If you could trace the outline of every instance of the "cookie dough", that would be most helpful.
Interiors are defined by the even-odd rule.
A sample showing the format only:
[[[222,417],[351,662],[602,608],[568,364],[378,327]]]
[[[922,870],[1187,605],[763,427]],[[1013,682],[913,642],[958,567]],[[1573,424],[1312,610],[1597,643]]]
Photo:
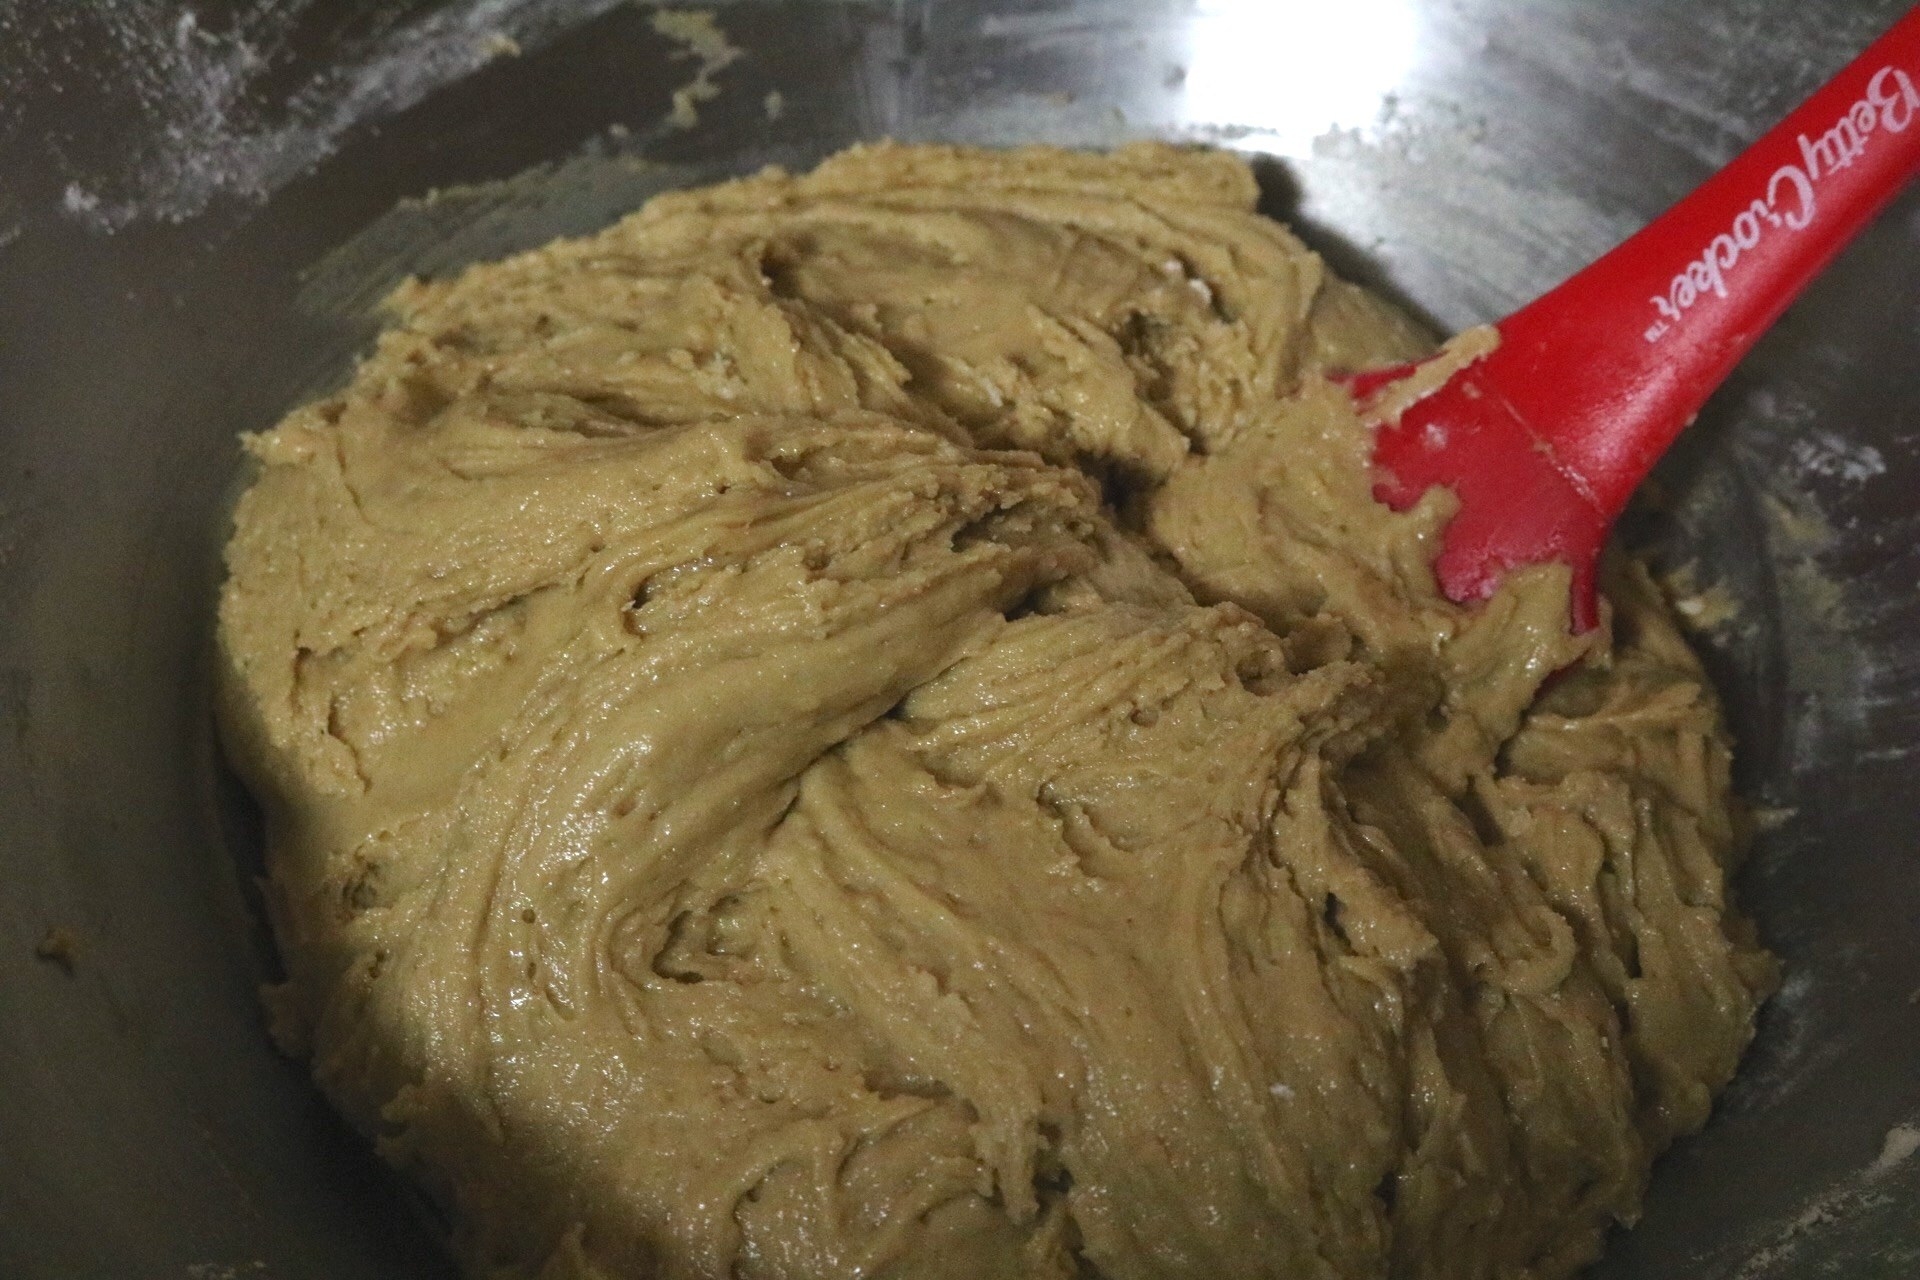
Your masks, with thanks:
[[[1143,145],[1108,155],[882,145],[848,151],[799,178],[778,172],[659,198],[607,231],[399,290],[391,326],[345,388],[247,441],[259,473],[238,506],[220,612],[226,741],[268,812],[271,915],[291,980],[272,994],[278,1034],[341,1109],[443,1205],[470,1273],[490,1277],[1562,1277],[1595,1256],[1608,1223],[1633,1221],[1654,1153],[1703,1120],[1746,1042],[1772,967],[1726,899],[1736,835],[1722,722],[1696,662],[1641,572],[1613,565],[1606,626],[1570,637],[1563,568],[1533,568],[1473,609],[1438,596],[1428,567],[1449,495],[1396,515],[1370,499],[1369,434],[1331,372],[1426,351],[1421,334],[1256,212],[1253,177],[1230,155]]]

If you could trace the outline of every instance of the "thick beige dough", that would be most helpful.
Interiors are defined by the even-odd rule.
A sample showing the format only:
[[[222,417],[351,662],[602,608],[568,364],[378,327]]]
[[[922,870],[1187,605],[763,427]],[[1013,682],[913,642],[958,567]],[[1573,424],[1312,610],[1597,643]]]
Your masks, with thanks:
[[[1447,495],[1397,515],[1371,501],[1366,428],[1329,372],[1424,351],[1419,334],[1253,210],[1254,182],[1233,157],[1144,145],[1110,155],[880,146],[845,152],[802,178],[776,173],[660,198],[608,231],[399,291],[395,321],[346,388],[248,442],[260,473],[238,507],[220,619],[228,744],[268,808],[273,919],[291,979],[274,997],[279,1032],[340,1107],[448,1207],[469,1270],[482,1277],[1561,1277],[1594,1256],[1607,1223],[1633,1220],[1653,1154],[1701,1121],[1745,1044],[1772,967],[1725,898],[1735,838],[1721,720],[1696,663],[1639,572],[1615,566],[1608,630],[1566,634],[1564,570],[1532,569],[1473,610],[1440,598],[1428,568]]]

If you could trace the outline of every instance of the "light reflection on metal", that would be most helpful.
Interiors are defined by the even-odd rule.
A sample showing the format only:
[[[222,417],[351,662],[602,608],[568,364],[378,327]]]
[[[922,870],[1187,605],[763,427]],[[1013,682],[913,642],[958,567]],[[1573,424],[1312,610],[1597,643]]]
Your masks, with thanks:
[[[1186,125],[1220,130],[1221,141],[1237,148],[1294,155],[1309,152],[1315,139],[1332,130],[1364,128],[1380,120],[1389,99],[1412,68],[1419,45],[1420,6],[1410,0],[1204,0],[1185,26],[1186,54],[1180,111]]]

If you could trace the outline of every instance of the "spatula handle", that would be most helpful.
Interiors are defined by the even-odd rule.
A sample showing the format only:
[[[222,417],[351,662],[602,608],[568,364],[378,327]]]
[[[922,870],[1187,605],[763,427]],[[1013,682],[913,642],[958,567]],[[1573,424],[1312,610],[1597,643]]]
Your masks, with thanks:
[[[1615,515],[1670,442],[1796,295],[1920,169],[1920,13],[1919,6],[1746,151],[1640,232],[1557,288],[1501,323],[1503,382],[1521,415],[1546,437],[1555,455],[1603,512]]]

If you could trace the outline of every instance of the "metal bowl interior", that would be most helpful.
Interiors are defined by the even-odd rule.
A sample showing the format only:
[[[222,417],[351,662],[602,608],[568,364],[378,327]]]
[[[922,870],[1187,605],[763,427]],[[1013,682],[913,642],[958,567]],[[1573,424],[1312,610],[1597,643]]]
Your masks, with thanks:
[[[1539,5],[1526,0],[1348,0],[1330,7],[1256,0],[852,0],[718,5],[713,45],[612,1],[226,3],[0,7],[0,671],[0,1274],[12,1277],[305,1277],[364,1280],[445,1274],[428,1221],[265,1038],[256,992],[275,964],[249,895],[259,839],[248,803],[218,763],[207,711],[208,630],[241,433],[342,378],[374,327],[372,305],[392,282],[601,225],[656,190],[779,163],[802,165],[861,137],[1106,145],[1140,135],[1207,141],[1260,155],[1269,204],[1336,263],[1447,328],[1496,317],[1619,240],[1729,156],[1898,15],[1900,0],[1810,5],[1774,0]],[[1755,1280],[1920,1274],[1920,702],[1920,192],[1909,192],[1789,314],[1701,417],[1621,531],[1689,600],[1740,742],[1740,785],[1769,818],[1738,888],[1788,968],[1749,1060],[1708,1129],[1664,1158],[1640,1226],[1617,1235],[1598,1274],[1616,1280]],[[674,121],[676,89],[698,119]]]

